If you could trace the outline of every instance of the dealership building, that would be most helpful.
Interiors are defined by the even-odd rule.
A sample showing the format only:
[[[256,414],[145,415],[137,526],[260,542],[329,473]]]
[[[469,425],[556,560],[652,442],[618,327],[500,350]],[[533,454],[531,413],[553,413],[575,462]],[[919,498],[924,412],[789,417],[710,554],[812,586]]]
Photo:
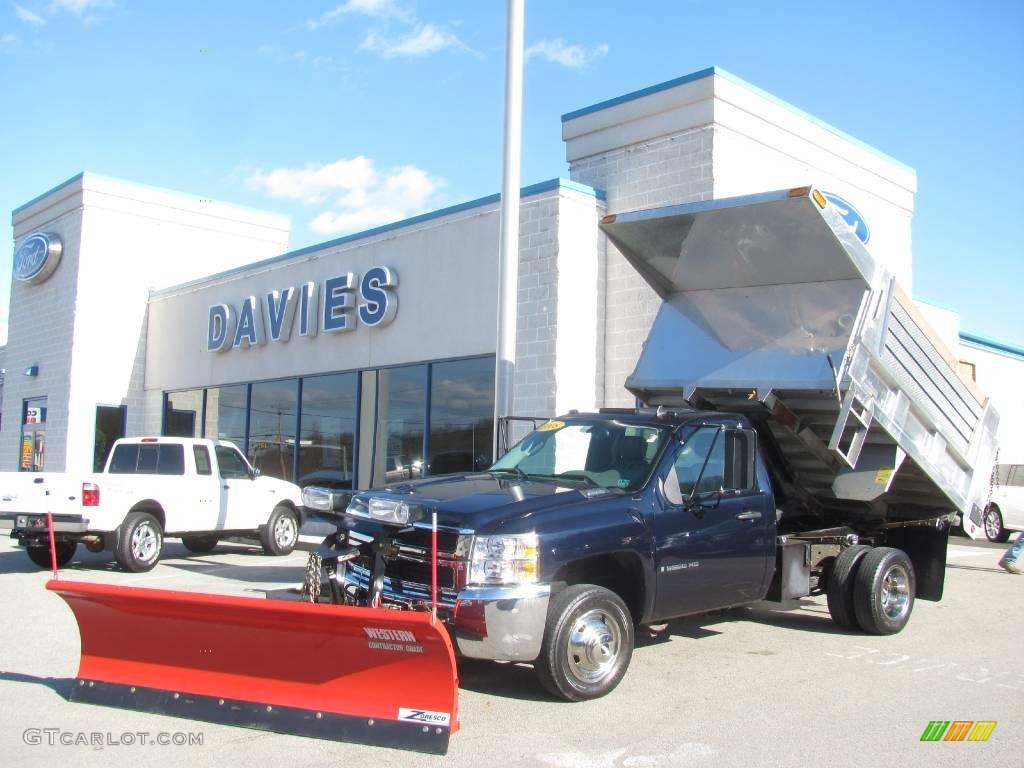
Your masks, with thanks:
[[[7,347],[1,350],[0,469],[86,472],[101,464],[113,440],[122,435],[171,434],[234,440],[263,473],[307,483],[363,488],[404,478],[486,466],[491,459],[498,290],[499,197],[486,197],[288,253],[287,218],[83,172],[13,211],[15,253]],[[601,233],[597,223],[606,214],[814,185],[858,211],[862,238],[909,295],[913,289],[911,230],[917,181],[914,170],[721,69],[712,68],[566,114],[561,123],[569,174],[521,190],[517,345],[513,386],[513,414],[535,416],[635,403],[623,385],[638,356],[660,300]],[[1023,350],[964,332],[955,310],[917,302],[961,372],[992,398],[1000,414],[1001,462],[1024,463]]]

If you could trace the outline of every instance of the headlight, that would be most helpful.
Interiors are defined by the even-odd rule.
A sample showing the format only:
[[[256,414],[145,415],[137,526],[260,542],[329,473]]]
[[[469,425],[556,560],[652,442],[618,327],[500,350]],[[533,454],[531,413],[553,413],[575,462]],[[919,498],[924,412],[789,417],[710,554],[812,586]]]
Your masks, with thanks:
[[[302,490],[302,500],[305,507],[319,511],[325,511],[329,512],[334,510],[334,502],[331,490],[325,488],[312,486],[308,486]]]
[[[479,585],[502,585],[535,583],[537,579],[538,565],[538,546],[536,533],[511,536],[481,536],[474,539],[470,568],[469,583]]]
[[[422,517],[422,510],[419,506],[411,505],[403,501],[370,497],[368,501],[353,499],[346,510],[347,514],[368,518],[377,522],[388,524],[405,526],[417,521]]]

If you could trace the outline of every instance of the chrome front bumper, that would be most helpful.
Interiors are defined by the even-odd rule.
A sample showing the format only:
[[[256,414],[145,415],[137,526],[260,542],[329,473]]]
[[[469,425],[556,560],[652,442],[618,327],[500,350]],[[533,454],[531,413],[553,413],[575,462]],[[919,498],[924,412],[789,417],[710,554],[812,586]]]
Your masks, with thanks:
[[[493,588],[488,587],[467,589],[459,593],[455,611],[454,632],[456,643],[461,654],[471,658],[526,662],[535,660],[540,653],[546,621],[550,590],[550,585],[525,585],[513,587]]]
[[[456,592],[443,589],[438,596],[438,612],[448,628],[460,655],[470,658],[525,662],[533,661],[539,655],[543,638],[551,587],[545,584],[503,587],[475,587]],[[385,579],[383,603],[408,607],[421,607],[430,601],[429,588],[405,582],[402,591],[394,591],[389,578]],[[367,587],[366,574],[347,568],[341,577],[343,590],[346,584],[363,590]]]

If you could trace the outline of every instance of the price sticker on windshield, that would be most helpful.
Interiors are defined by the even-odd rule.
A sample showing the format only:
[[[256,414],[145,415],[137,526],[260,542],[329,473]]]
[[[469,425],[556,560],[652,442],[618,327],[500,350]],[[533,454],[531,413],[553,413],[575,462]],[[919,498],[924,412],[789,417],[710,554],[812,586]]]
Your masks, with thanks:
[[[560,429],[564,427],[565,423],[561,421],[550,421],[537,428],[537,431],[552,431]]]

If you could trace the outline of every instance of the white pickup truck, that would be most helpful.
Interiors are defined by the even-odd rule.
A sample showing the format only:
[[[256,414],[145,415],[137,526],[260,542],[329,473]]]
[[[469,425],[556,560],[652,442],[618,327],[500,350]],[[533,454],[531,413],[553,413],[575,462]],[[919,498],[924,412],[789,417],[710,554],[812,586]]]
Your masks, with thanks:
[[[305,515],[299,487],[291,483],[259,475],[233,443],[219,440],[144,437],[117,440],[103,472],[74,478],[66,473],[0,473],[0,529],[9,529],[35,564],[48,569],[51,564],[47,512],[52,514],[58,567],[69,563],[81,542],[92,552],[111,551],[118,564],[127,571],[142,572],[152,569],[159,560],[164,537],[180,537],[186,548],[195,553],[209,553],[223,537],[257,538],[269,555],[286,555],[294,549]]]

